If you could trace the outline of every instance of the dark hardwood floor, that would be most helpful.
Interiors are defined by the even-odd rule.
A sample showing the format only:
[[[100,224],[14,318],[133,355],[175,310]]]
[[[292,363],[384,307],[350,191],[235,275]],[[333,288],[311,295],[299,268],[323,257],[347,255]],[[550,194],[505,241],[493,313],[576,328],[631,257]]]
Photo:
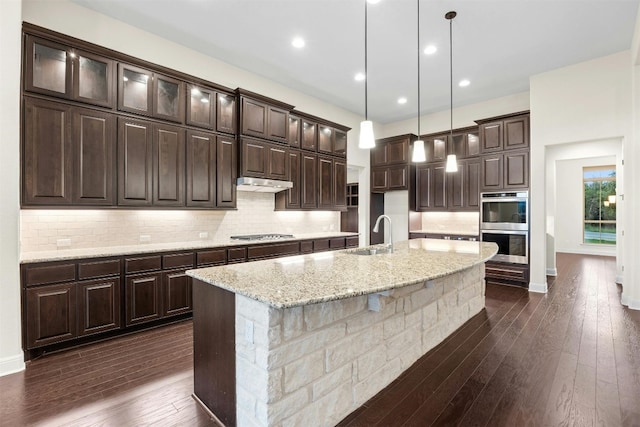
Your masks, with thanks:
[[[558,278],[550,278],[550,291],[547,295],[529,293],[519,287],[487,286],[486,310],[473,318],[446,340],[423,357],[393,383],[340,423],[341,426],[426,426],[430,425],[537,426],[640,426],[640,312],[626,309],[619,304],[620,287],[614,284],[615,262],[614,258],[558,254]],[[57,426],[139,426],[216,426],[191,397],[193,386],[192,322],[181,323],[43,357],[29,363],[25,371],[0,378],[0,426],[46,425]]]

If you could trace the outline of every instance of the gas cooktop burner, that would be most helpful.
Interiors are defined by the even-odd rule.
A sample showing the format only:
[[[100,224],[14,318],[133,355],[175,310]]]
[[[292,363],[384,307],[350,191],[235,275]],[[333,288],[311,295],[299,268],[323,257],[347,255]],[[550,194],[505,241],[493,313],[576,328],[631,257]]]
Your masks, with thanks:
[[[230,238],[234,240],[244,240],[248,241],[257,240],[275,240],[293,238],[295,237],[291,234],[258,234],[254,235],[249,235],[231,236]]]

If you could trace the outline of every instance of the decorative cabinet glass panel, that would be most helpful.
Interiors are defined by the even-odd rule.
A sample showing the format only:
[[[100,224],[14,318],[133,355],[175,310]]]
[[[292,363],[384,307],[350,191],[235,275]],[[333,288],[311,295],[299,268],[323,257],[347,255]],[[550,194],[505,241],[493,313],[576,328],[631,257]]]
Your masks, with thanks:
[[[184,83],[176,79],[154,73],[153,78],[153,116],[172,121],[183,122],[184,110],[184,103],[183,99],[184,89]]]
[[[70,56],[65,46],[42,40],[29,36],[27,39],[27,62],[26,89],[30,91],[38,92],[66,98],[71,96],[71,69]]]
[[[74,99],[93,104],[108,107],[112,107],[114,98],[113,85],[115,66],[113,61],[97,56],[90,54],[78,52],[74,58],[73,91]]]
[[[118,108],[121,110],[140,114],[151,115],[152,89],[152,72],[131,66],[120,64],[119,68],[118,79],[119,94],[118,99]]]
[[[304,119],[302,121],[302,148],[313,151],[317,150],[317,124]]]
[[[231,95],[220,93],[216,93],[216,129],[220,132],[234,134],[236,133],[236,98]]]
[[[289,115],[289,135],[288,142],[291,147],[300,147],[300,139],[301,133],[300,128],[301,118]]]
[[[347,146],[347,133],[340,130],[334,129],[334,154],[340,156],[346,156]]]
[[[326,153],[333,153],[333,129],[327,126],[319,125],[318,128],[318,151]]]
[[[215,129],[215,105],[214,101],[215,97],[215,92],[192,85],[188,85],[187,104],[187,124],[210,129]]]

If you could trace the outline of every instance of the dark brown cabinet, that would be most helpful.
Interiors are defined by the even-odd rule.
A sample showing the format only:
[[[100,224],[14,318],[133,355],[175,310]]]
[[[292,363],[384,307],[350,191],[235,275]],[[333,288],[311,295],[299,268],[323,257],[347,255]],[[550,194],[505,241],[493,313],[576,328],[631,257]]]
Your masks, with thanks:
[[[304,209],[315,209],[317,206],[318,195],[319,191],[318,186],[318,160],[317,155],[305,152],[302,152],[301,163],[301,183],[300,187],[301,195],[301,207]]]
[[[153,203],[153,126],[150,122],[120,117],[118,121],[118,204],[128,206],[148,206]]]
[[[298,150],[290,149],[288,153],[289,179],[293,184],[293,188],[280,192],[276,194],[276,209],[280,210],[289,209],[301,209],[301,182],[302,184],[301,167],[302,153]]]
[[[68,106],[54,102],[37,99],[25,98],[25,122],[23,154],[23,205],[113,205],[115,201],[115,122],[113,117],[109,114],[98,111]]]
[[[479,207],[479,191],[480,163],[479,159],[458,159],[458,172],[446,173],[444,163],[425,164],[416,167],[416,211],[477,211]]]
[[[274,100],[262,97],[256,94],[252,97],[248,97],[242,94],[247,92],[239,89],[241,106],[240,111],[241,133],[245,135],[257,137],[284,143],[288,143],[289,129],[289,111],[292,107],[280,103]]]
[[[212,208],[216,207],[216,135],[211,133],[187,130],[186,139],[186,206],[191,207],[205,207]]]
[[[120,293],[121,285],[119,276],[82,282],[77,283],[78,311],[78,336],[88,335],[120,328],[121,324],[120,319]]]
[[[302,118],[302,122],[301,137],[301,148],[312,151],[316,151],[317,147],[318,137],[317,132],[318,124],[310,120]]]
[[[437,135],[434,135],[422,137],[425,142],[426,162],[431,163],[436,162],[434,163],[445,161],[447,156],[449,136],[448,134],[441,134]]]
[[[343,160],[333,159],[333,209],[342,210],[346,210],[347,206],[347,186],[346,182],[347,178],[347,163]]]
[[[528,188],[529,182],[529,154],[528,150],[521,150],[517,151],[507,151],[503,153],[497,153],[481,157],[482,167],[482,174],[481,191],[498,191],[504,189]]]
[[[480,152],[480,144],[477,126],[472,128],[454,130],[453,135],[449,136],[448,140],[450,141],[447,150],[447,154],[455,154],[458,159],[470,158],[479,156]]]
[[[505,150],[529,148],[529,113],[493,119],[487,122],[479,121],[479,133],[481,153],[499,152]]]
[[[162,280],[163,302],[162,313],[163,317],[177,315],[190,312],[192,311],[192,279],[184,273],[187,270],[175,270],[173,271],[166,271],[162,273]]]
[[[241,168],[240,170],[241,176],[248,177],[263,178],[279,180],[289,180],[289,168],[288,164],[289,158],[288,153],[289,149],[285,146],[247,138],[241,138]]]
[[[155,117],[157,118],[181,123],[184,122],[184,82],[176,79],[141,68],[121,63],[118,66],[118,110]]]
[[[408,189],[409,167],[409,154],[410,140],[417,138],[413,135],[403,135],[399,136],[387,138],[376,141],[376,146],[371,152],[371,192],[382,192],[396,190],[404,190]]]
[[[41,39],[33,36],[27,36],[25,46],[26,50],[25,55],[26,62],[25,73],[25,88],[29,91],[110,108],[113,106],[115,96],[113,88],[115,73],[115,64],[112,60],[60,44]]]
[[[318,208],[323,209],[332,209],[334,205],[334,187],[333,189],[334,167],[333,161],[330,157],[318,156],[318,188],[319,192],[318,203]]]
[[[179,207],[185,205],[185,153],[184,130],[173,126],[163,125],[154,125],[153,130],[153,156],[152,160],[153,168],[153,198],[152,202],[154,206],[170,206]]]
[[[216,194],[217,206],[221,208],[235,208],[236,204],[236,189],[237,167],[237,144],[235,138],[231,137],[217,136],[216,184]]]
[[[28,349],[55,343],[77,337],[76,312],[76,283],[66,283],[64,284],[50,285],[26,289],[26,301],[27,307],[26,320],[27,324],[26,347]]]
[[[301,143],[301,118],[291,115],[290,115],[289,120],[288,142],[290,147],[300,148]]]
[[[416,171],[417,178],[416,193],[417,211],[442,210],[447,210],[447,205],[445,167],[441,162],[437,164],[426,164],[417,166]]]
[[[135,324],[148,322],[162,317],[161,306],[162,276],[160,272],[128,276],[125,281],[126,293],[125,299],[126,303],[126,326],[130,326]]]
[[[219,132],[235,134],[236,130],[236,104],[235,97],[228,94],[217,92],[213,89],[193,84],[187,84],[187,91],[186,123],[192,126],[214,130]]]
[[[333,148],[334,132],[332,128],[328,126],[324,125],[318,125],[318,151],[324,153],[333,154]]]

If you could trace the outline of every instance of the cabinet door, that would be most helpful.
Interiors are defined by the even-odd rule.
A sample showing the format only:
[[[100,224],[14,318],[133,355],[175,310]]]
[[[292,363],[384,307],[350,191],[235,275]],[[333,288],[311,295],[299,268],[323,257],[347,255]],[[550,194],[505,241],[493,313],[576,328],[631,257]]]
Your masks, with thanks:
[[[523,148],[529,148],[529,114],[520,116],[504,120],[504,150]]]
[[[529,151],[520,151],[518,152],[506,152],[504,155],[504,188],[528,188],[529,184]]]
[[[118,121],[118,205],[147,206],[152,204],[152,192],[153,170],[152,165],[153,151],[152,124],[148,122],[129,119],[120,117]]]
[[[236,132],[236,97],[232,95],[221,93],[216,93],[216,128],[218,132],[233,134],[237,133]]]
[[[207,207],[212,208],[216,206],[216,135],[209,133],[192,131],[188,129],[186,141],[186,187],[187,191],[186,198],[186,206],[195,207]]]
[[[289,121],[288,142],[291,147],[300,147],[301,133],[301,118],[289,115]]]
[[[78,335],[80,336],[92,334],[120,328],[121,323],[120,316],[120,276],[102,279],[82,282],[77,283],[78,297]]]
[[[480,159],[470,159],[465,162],[464,167],[465,171],[463,195],[464,199],[464,205],[467,210],[474,211],[479,211],[480,203],[480,187],[481,165]]]
[[[489,155],[481,157],[482,165],[482,171],[481,178],[482,176],[481,187],[482,191],[486,191],[499,190],[503,188],[503,154],[496,154],[494,155]]]
[[[409,138],[403,138],[398,140],[388,142],[387,155],[387,164],[393,164],[402,163],[407,164],[409,161]]]
[[[498,121],[482,124],[479,126],[481,153],[495,152],[503,150],[503,121]]]
[[[153,204],[156,206],[185,206],[185,153],[184,130],[177,127],[164,125],[154,125],[153,150]]]
[[[333,205],[333,209],[346,210],[347,204],[347,185],[346,181],[347,177],[347,166],[345,161],[341,160],[333,160],[334,174],[333,183],[334,185],[333,192],[334,198]]]
[[[71,339],[77,337],[76,314],[76,283],[67,283],[66,284],[52,285],[30,288],[26,290],[26,309],[27,349],[33,348]]]
[[[68,51],[68,47],[31,36],[27,36],[25,43],[26,70],[25,77],[25,89],[28,91],[36,92],[63,98],[70,98],[72,93],[71,68],[72,70],[71,56]]]
[[[170,77],[154,73],[153,78],[153,116],[162,119],[182,123],[184,122],[184,82]]]
[[[286,143],[288,139],[289,121],[289,114],[287,111],[272,107],[268,107],[268,131],[267,138],[280,142]]]
[[[267,163],[268,168],[267,177],[271,179],[282,180],[289,180],[289,168],[288,164],[289,158],[288,153],[289,149],[285,146],[273,144],[268,144]]]
[[[447,206],[448,210],[462,210],[465,208],[464,199],[465,194],[464,189],[464,183],[466,178],[465,169],[465,165],[462,161],[458,160],[458,170],[455,172],[447,173],[446,177],[447,185]]]
[[[429,141],[433,148],[432,150],[428,150],[433,152],[433,156],[431,159],[427,158],[427,161],[434,162],[440,162],[446,160],[447,150],[447,146],[449,138],[447,135],[442,135],[444,136],[435,137]]]
[[[466,148],[467,142],[466,133],[460,133],[458,134],[454,134],[448,148],[448,154],[455,154],[458,159],[465,158],[466,156]]]
[[[447,202],[446,179],[445,164],[439,164],[437,165],[433,165],[433,180],[432,182],[433,186],[431,191],[433,199],[432,205],[434,210],[447,210]]]
[[[302,148],[305,149],[315,151],[317,150],[317,124],[308,120],[302,119]]]
[[[370,160],[371,168],[382,166],[386,166],[388,162],[388,144],[377,144],[371,151]]]
[[[466,137],[466,157],[476,157],[480,155],[480,141],[478,131],[472,132],[467,132]]]
[[[161,306],[162,301],[161,296],[161,272],[143,275],[126,277],[126,294],[125,298],[126,304],[126,326],[142,323],[158,319],[162,316]]]
[[[245,98],[241,98],[242,118],[242,134],[266,138],[268,130],[267,127],[267,107],[265,104]]]
[[[382,192],[387,190],[389,185],[388,180],[388,175],[389,169],[386,167],[376,167],[371,169],[371,192]]]
[[[153,87],[152,80],[152,72],[144,69],[121,63],[118,66],[118,110],[139,114],[148,115],[152,114]]]
[[[232,137],[217,136],[216,177],[216,203],[217,207],[232,208],[236,207],[236,189],[237,167],[237,145],[235,139]]]
[[[318,191],[317,156],[313,154],[303,153],[302,154],[301,205],[302,203],[302,208],[309,208],[313,209],[317,207]]]
[[[190,84],[187,87],[187,98],[186,123],[190,125],[210,129],[216,129],[216,107],[217,105],[216,94],[213,90]]]
[[[268,148],[264,142],[241,138],[241,157],[240,162],[241,166],[240,175],[244,177],[266,178],[268,169]]]
[[[318,185],[319,191],[318,208],[331,209],[333,206],[334,201],[333,190],[333,162],[331,158],[322,157],[318,157]]]
[[[72,197],[71,185],[73,180],[72,165],[72,142],[70,136],[71,107],[48,101],[25,98],[24,131],[23,154],[23,205],[67,205],[71,203]]]
[[[415,211],[426,211],[432,208],[432,201],[430,195],[433,179],[433,169],[431,165],[420,165],[416,167],[416,204]]]
[[[342,157],[346,157],[347,147],[347,133],[339,130],[334,130],[334,154]]]
[[[72,98],[79,101],[110,108],[113,108],[115,96],[114,91],[115,69],[115,62],[105,58],[91,54],[78,51],[75,50],[73,60],[73,85]]]
[[[115,193],[116,183],[115,179],[116,163],[116,141],[115,118],[113,114],[93,110],[74,108],[72,112],[73,154],[75,165],[73,185],[73,204],[78,205],[116,205]]]
[[[318,127],[318,151],[331,154],[333,153],[333,130],[330,126],[320,125]]]
[[[179,271],[162,272],[163,298],[163,316],[172,316],[192,311],[192,281],[191,277],[187,276],[183,270]]]
[[[288,158],[288,165],[289,179],[293,184],[293,188],[280,192],[276,194],[276,209],[280,210],[285,209],[300,209],[301,207],[300,195],[301,179],[301,154],[299,150],[288,150],[287,156]]]
[[[396,165],[388,167],[388,190],[406,190],[408,183],[408,165]]]

